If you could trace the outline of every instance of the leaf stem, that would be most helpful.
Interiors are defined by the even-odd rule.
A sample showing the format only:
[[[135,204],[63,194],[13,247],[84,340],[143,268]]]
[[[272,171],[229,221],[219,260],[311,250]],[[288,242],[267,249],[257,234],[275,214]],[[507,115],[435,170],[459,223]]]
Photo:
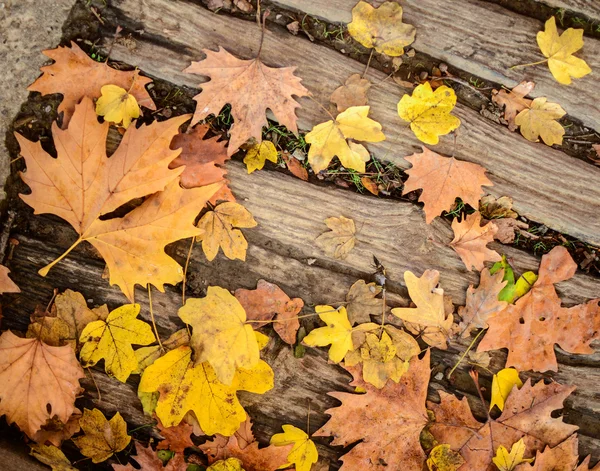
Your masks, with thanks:
[[[48,273],[50,269],[69,254],[75,247],[79,245],[79,243],[83,241],[83,237],[79,237],[63,254],[52,262],[41,269],[37,272],[42,276],[45,277]]]
[[[265,36],[266,26],[266,20],[267,18],[270,14],[270,10],[268,9],[264,12],[263,17],[261,31],[261,36],[259,48],[256,58],[257,61],[258,59],[259,61],[262,50]]]
[[[329,115],[332,120],[335,121],[336,119],[329,111],[329,110],[311,95],[308,95],[308,99],[309,98],[312,100]]]
[[[147,283],[148,294],[149,304],[149,308],[152,322],[156,338],[158,342],[160,348],[163,353],[165,350],[161,342],[157,329],[154,316],[153,309],[151,290],[151,285]]]
[[[449,379],[459,365],[464,359],[465,357],[472,348],[475,343],[480,336],[485,330],[486,329],[481,329],[480,331],[472,341],[468,347],[459,359],[447,376]]]
[[[195,241],[195,236],[192,238],[186,261],[184,268],[183,282],[182,289],[182,305],[185,305],[186,281],[187,283],[187,274],[190,260]]]
[[[100,390],[91,371],[89,367],[86,368],[86,369],[96,388],[98,395],[98,402],[102,402]]]
[[[374,49],[371,49],[371,52],[365,69],[361,77],[363,80],[365,76],[369,69],[369,68],[372,58],[374,54]]]
[[[542,64],[548,62],[549,59],[547,58],[545,59],[540,61],[524,64],[515,65],[508,68],[513,69],[523,67],[525,67]]]

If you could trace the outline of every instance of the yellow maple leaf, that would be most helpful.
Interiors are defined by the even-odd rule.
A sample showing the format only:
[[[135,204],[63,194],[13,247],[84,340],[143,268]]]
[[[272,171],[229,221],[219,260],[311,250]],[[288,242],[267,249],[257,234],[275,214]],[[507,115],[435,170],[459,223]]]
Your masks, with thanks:
[[[180,329],[169,336],[169,339],[161,341],[162,349],[160,345],[138,348],[134,353],[138,363],[138,367],[131,373],[136,374],[140,374],[150,365],[155,361],[162,356],[163,353],[170,351],[180,346],[189,344],[189,335],[187,329]]]
[[[493,375],[490,406],[490,410],[496,405],[502,412],[506,400],[515,386],[519,388],[523,386],[523,384],[519,377],[519,374],[517,370],[513,368],[505,368]]]
[[[274,144],[270,141],[262,141],[262,142],[252,145],[248,150],[243,160],[247,167],[248,174],[263,168],[266,161],[267,160],[277,164],[278,158],[278,154]]]
[[[35,443],[30,446],[30,455],[34,457],[39,461],[51,467],[52,471],[77,471],[77,469],[73,467],[68,459],[60,449],[55,446]]]
[[[556,144],[561,145],[565,131],[562,125],[556,121],[566,114],[565,110],[558,104],[554,103],[548,103],[546,97],[540,97],[533,100],[529,108],[522,110],[515,119],[515,124],[519,126],[521,134],[529,141],[536,142],[541,138],[545,144],[550,146]]]
[[[246,312],[237,299],[226,289],[216,286],[208,286],[206,298],[187,298],[185,305],[179,309],[178,314],[182,320],[193,327],[191,345],[195,353],[196,365],[206,361],[214,368],[218,380],[227,385],[231,385],[237,368],[252,369],[260,362],[259,347],[255,333],[251,325],[246,323]]]
[[[393,56],[401,56],[404,52],[404,47],[414,42],[416,30],[414,26],[402,23],[403,9],[398,3],[391,1],[383,3],[378,9],[364,1],[360,1],[352,10],[352,22],[348,24],[348,31],[353,38],[367,48],[374,48],[377,52]]]
[[[84,408],[84,413],[79,422],[84,435],[74,438],[73,441],[83,455],[92,459],[93,463],[99,463],[104,461],[114,454],[125,449],[132,439],[127,433],[127,425],[118,411],[109,421],[100,410],[96,409],[90,410]]]
[[[96,103],[96,114],[104,117],[105,121],[111,122],[118,124],[122,122],[122,125],[126,130],[130,124],[132,119],[137,119],[140,115],[140,109],[135,96],[131,94],[126,90],[116,85],[104,85],[101,89],[101,94]]]
[[[551,72],[554,77],[559,83],[567,85],[571,83],[571,77],[576,78],[580,78],[592,72],[591,69],[584,60],[572,55],[584,46],[583,36],[584,29],[577,29],[569,28],[564,31],[562,35],[558,34],[555,18],[553,15],[545,24],[545,31],[541,31],[537,33],[537,42],[543,55],[548,58],[548,65]]]
[[[461,123],[460,119],[451,114],[457,100],[454,90],[446,86],[440,86],[433,92],[429,81],[414,88],[412,96],[405,94],[398,103],[398,114],[404,120],[410,122],[410,126],[416,137],[423,142],[432,145],[438,144],[439,136],[447,134],[459,127]]]
[[[318,173],[327,168],[334,156],[337,156],[344,167],[365,173],[365,163],[368,159],[368,152],[364,153],[362,149],[350,147],[346,139],[352,139],[369,142],[379,142],[385,140],[385,136],[381,130],[381,126],[378,122],[367,117],[370,106],[353,106],[340,113],[335,119],[316,125],[305,137],[306,142],[311,144],[308,155],[308,160],[314,172]]]
[[[341,216],[339,218],[333,217],[325,219],[325,224],[329,227],[330,231],[324,233],[317,237],[315,241],[317,245],[323,249],[328,256],[338,259],[345,259],[351,250],[354,248],[356,239],[355,234],[356,231],[354,222],[352,219]]]
[[[457,471],[465,462],[459,452],[452,450],[450,445],[446,444],[438,444],[430,452],[427,461],[427,466],[430,471]]]
[[[95,364],[104,358],[106,372],[120,381],[125,382],[129,376],[138,366],[138,362],[131,344],[148,345],[156,340],[149,324],[136,319],[141,307],[137,304],[128,304],[120,307],[112,311],[105,320],[93,321],[87,325],[81,334],[80,340],[83,344],[80,354],[80,359],[84,368]]]
[[[279,433],[272,436],[269,444],[277,446],[294,445],[287,457],[288,463],[280,468],[287,468],[294,465],[296,471],[310,471],[312,465],[318,461],[318,452],[314,443],[304,431],[292,425],[282,425],[283,433]]]
[[[189,411],[193,411],[203,432],[208,435],[217,433],[227,436],[233,435],[246,419],[246,413],[237,398],[236,392],[242,390],[259,394],[263,394],[273,388],[274,372],[267,363],[260,360],[250,369],[238,368],[230,385],[220,382],[213,367],[207,362],[194,365],[191,347],[181,346],[167,353],[145,369],[140,382],[139,391],[146,393],[161,392],[155,412],[165,427],[177,426]]]
[[[196,237],[197,240],[202,242],[202,248],[208,260],[211,261],[217,256],[220,247],[222,249],[225,256],[230,259],[239,259],[245,261],[248,244],[241,231],[233,228],[251,228],[257,225],[251,213],[240,204],[233,202],[226,202],[218,205],[215,209],[204,214],[198,223],[198,228],[200,232]]]
[[[510,453],[508,451],[504,446],[500,445],[497,450],[495,457],[492,458],[493,463],[496,465],[499,471],[513,471],[520,463],[529,463],[535,460],[533,458],[525,459],[523,457],[527,448],[522,437],[520,440],[512,445]]]
[[[207,468],[206,471],[244,471],[243,464],[239,459],[233,457],[225,460],[221,460],[217,461]]]

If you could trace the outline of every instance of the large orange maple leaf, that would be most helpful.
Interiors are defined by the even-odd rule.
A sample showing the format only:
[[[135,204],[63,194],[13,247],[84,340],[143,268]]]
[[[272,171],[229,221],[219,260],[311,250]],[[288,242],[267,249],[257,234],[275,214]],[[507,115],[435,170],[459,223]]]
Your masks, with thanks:
[[[237,435],[234,435],[228,438],[221,435],[217,434],[212,441],[208,441],[199,447],[207,456],[210,464],[217,461],[233,457],[238,458],[242,463],[243,471],[274,471],[283,467],[288,462],[287,458],[292,448],[292,445],[280,446],[270,445],[264,448],[259,448],[257,440],[241,445]]]
[[[63,255],[39,272],[44,277],[50,268],[81,242],[88,241],[100,252],[108,266],[111,284],[117,284],[132,302],[135,285],[153,284],[162,292],[164,283],[175,284],[183,279],[183,271],[180,265],[165,253],[164,246],[177,240],[198,235],[200,231],[193,224],[195,218],[207,201],[223,184],[218,183],[190,190],[181,189],[178,178],[183,168],[169,170],[168,165],[180,153],[169,148],[172,138],[189,115],[141,126],[128,128],[118,148],[111,157],[107,158],[105,146],[109,123],[98,123],[92,100],[85,97],[76,109],[68,129],[62,130],[54,123],[52,130],[58,157],[54,158],[44,151],[39,142],[34,143],[16,134],[28,170],[20,175],[32,191],[30,195],[20,195],[24,201],[35,209],[35,214],[50,213],[58,216],[70,223],[80,236]],[[129,201],[154,194],[123,218],[100,220],[100,216],[110,213]]]

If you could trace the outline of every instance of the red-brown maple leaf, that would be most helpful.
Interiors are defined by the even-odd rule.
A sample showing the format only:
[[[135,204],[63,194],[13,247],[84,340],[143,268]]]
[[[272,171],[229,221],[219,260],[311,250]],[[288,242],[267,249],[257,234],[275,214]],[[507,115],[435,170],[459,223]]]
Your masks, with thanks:
[[[287,457],[294,445],[280,446],[271,445],[264,448],[259,448],[256,441],[247,444],[245,448],[240,448],[237,437],[234,435],[225,441],[218,436],[213,440],[201,445],[200,448],[207,456],[211,464],[216,461],[232,457],[238,458],[242,462],[244,471],[274,471],[288,462]]]
[[[179,425],[171,427],[164,427],[162,423],[158,419],[158,426],[160,433],[164,438],[164,440],[160,441],[157,446],[157,450],[161,450],[168,449],[176,453],[182,453],[186,448],[195,446],[190,437],[193,431],[193,426],[187,423],[182,421]]]
[[[130,457],[137,462],[140,468],[136,468],[131,464],[124,465],[118,464],[113,464],[113,471],[120,471],[186,471],[188,466],[182,453],[176,453],[165,466],[154,450],[149,446],[144,448],[138,441],[135,444],[137,454]]]

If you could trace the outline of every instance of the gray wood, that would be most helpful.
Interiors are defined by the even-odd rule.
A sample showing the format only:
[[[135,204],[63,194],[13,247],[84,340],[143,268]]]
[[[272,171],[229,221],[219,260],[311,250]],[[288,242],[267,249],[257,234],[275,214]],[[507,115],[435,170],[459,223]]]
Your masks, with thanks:
[[[587,16],[593,20],[600,21],[600,3],[596,0],[534,0],[538,3],[542,3],[556,9],[563,9],[568,10],[574,13],[580,13]]]

